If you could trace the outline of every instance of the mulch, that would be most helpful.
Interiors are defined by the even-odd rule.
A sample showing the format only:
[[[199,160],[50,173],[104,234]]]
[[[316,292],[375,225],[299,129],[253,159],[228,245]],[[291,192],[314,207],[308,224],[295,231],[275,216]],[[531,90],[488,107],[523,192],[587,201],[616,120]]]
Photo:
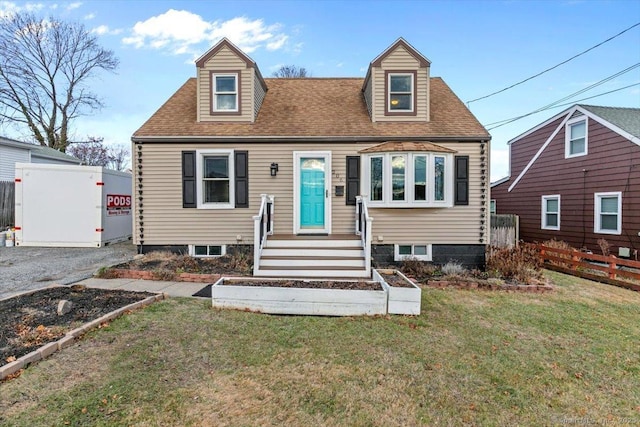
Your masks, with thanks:
[[[144,299],[155,294],[144,292],[138,292],[89,288],[79,285],[48,288],[0,301],[0,366],[29,353],[50,342],[54,342],[62,337],[68,332],[79,326],[120,308]],[[69,300],[72,304],[70,313],[62,315],[57,314],[58,305],[60,300]]]

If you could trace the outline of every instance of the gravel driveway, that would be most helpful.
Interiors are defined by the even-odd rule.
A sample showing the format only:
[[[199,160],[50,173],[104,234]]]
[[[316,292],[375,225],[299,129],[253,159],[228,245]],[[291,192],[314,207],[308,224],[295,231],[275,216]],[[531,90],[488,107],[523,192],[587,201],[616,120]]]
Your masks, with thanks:
[[[61,284],[69,284],[90,277],[101,267],[116,264],[130,260],[136,253],[136,248],[130,240],[122,243],[111,244],[101,248],[53,248],[31,247],[0,247],[0,299],[4,298],[23,291],[41,288],[54,283]]]

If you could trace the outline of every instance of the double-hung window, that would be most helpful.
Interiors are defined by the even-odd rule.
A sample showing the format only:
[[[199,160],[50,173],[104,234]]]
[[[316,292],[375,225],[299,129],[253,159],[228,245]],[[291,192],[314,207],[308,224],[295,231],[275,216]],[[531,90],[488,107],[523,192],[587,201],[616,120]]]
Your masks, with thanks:
[[[400,72],[396,73],[387,73],[387,113],[414,113],[415,95],[415,73],[411,72]]]
[[[607,193],[595,193],[594,198],[594,232],[604,234],[615,234],[620,235],[622,230],[622,192],[609,192]]]
[[[370,207],[447,207],[452,206],[453,177],[452,156],[448,154],[421,152],[391,152],[389,153],[377,153],[366,156],[365,164],[365,180],[363,194],[368,194]]]
[[[199,150],[197,153],[197,162],[196,166],[198,193],[198,197],[197,202],[198,208],[232,208],[234,205],[234,184],[233,180],[234,174],[233,150]]]
[[[587,120],[584,116],[574,119],[567,122],[565,130],[565,158],[568,158],[586,155],[588,152],[587,127]]]
[[[229,112],[239,112],[239,106],[238,73],[214,73],[212,76],[212,97],[212,110],[214,113]]]
[[[542,196],[542,215],[541,228],[549,230],[560,230],[560,195],[548,195],[546,196]]]

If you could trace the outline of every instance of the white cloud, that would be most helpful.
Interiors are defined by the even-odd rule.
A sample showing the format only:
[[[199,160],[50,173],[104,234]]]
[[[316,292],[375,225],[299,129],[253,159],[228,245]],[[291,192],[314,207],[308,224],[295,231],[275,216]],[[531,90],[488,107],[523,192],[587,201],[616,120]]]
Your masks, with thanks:
[[[111,29],[106,25],[99,25],[99,26],[92,29],[91,32],[92,33],[99,35],[117,35],[122,33],[124,31],[121,29]]]
[[[43,9],[46,6],[42,3],[27,3],[21,6],[14,2],[8,1],[0,1],[0,17],[6,17],[22,11],[31,12],[37,12]]]
[[[171,9],[164,13],[136,23],[133,28],[130,36],[123,38],[123,43],[139,48],[167,49],[174,54],[189,54],[193,55],[197,52],[202,52],[203,46],[197,46],[203,43],[212,44],[224,37],[229,39],[246,53],[250,53],[260,48],[275,50],[282,48],[287,42],[288,36],[282,32],[279,24],[266,25],[262,19],[251,20],[245,17],[238,17],[225,21],[217,21],[211,22],[204,20],[201,16],[185,10],[177,10]]]
[[[74,2],[69,4],[64,8],[68,11],[72,11],[71,10],[77,9],[82,6],[83,3],[81,2]]]
[[[94,13],[90,13],[84,16],[85,21],[86,20],[91,20],[95,18],[96,16],[96,14]]]

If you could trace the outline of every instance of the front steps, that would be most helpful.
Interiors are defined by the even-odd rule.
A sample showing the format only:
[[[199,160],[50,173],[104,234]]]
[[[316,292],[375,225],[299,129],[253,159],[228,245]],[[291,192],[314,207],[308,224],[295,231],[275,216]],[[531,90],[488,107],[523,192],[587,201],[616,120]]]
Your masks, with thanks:
[[[308,236],[282,235],[273,235],[268,237],[259,262],[259,270],[253,275],[263,277],[329,278],[369,278],[371,274],[367,272],[364,250],[359,236],[352,235]]]

